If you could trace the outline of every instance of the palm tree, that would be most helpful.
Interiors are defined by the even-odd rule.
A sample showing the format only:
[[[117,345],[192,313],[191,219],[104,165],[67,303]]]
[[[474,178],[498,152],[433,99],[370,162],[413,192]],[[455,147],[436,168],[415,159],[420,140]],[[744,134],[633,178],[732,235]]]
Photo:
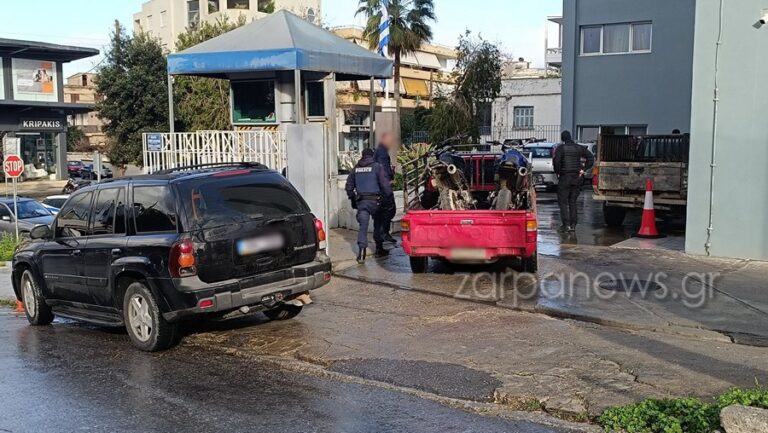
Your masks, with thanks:
[[[401,103],[400,98],[400,76],[401,56],[411,54],[418,50],[422,44],[430,42],[433,35],[432,30],[427,21],[436,21],[433,0],[388,0],[388,11],[390,22],[390,38],[388,46],[388,54],[393,57],[394,65],[394,92],[397,105],[399,111]],[[360,0],[356,16],[363,13],[367,18],[367,24],[363,36],[368,42],[370,49],[374,50],[378,47],[379,39],[379,29],[382,18],[382,0]]]

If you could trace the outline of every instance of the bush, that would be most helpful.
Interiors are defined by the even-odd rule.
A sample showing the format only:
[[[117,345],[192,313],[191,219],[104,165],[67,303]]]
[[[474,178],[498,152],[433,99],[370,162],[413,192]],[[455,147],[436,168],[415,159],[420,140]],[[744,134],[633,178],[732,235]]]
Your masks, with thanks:
[[[16,240],[14,235],[5,233],[0,236],[0,261],[4,262],[12,260],[13,255],[18,244]]]
[[[768,409],[768,390],[758,387],[751,389],[744,389],[734,388],[717,397],[717,404],[709,404],[695,398],[667,399],[659,400],[651,399],[630,405],[608,409],[598,418],[598,422],[608,431],[618,431],[630,433],[714,433],[720,426],[719,412],[724,408],[731,405],[739,405],[757,407]]]

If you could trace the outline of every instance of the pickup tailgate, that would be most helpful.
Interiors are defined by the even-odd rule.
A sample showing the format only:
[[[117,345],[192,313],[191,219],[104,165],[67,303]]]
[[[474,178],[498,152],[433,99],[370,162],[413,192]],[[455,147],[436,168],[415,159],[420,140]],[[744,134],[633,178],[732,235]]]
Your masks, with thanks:
[[[534,213],[523,211],[496,211],[474,210],[472,211],[409,211],[403,219],[403,246],[408,256],[419,256],[442,257],[455,260],[476,261],[485,261],[507,256],[528,257],[536,252],[536,217]]]

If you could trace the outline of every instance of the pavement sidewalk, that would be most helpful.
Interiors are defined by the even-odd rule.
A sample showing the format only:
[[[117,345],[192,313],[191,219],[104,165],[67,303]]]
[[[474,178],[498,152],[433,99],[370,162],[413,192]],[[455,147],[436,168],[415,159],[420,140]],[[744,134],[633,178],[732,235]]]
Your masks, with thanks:
[[[556,254],[540,256],[540,270],[535,276],[516,272],[514,263],[501,263],[490,266],[450,266],[433,260],[428,274],[416,275],[411,273],[407,256],[399,248],[392,251],[389,259],[369,260],[363,267],[355,264],[353,250],[355,232],[336,230],[331,233],[331,253],[338,276],[391,287],[492,304],[501,307],[629,329],[663,332],[758,346],[768,346],[768,298],[765,285],[768,263],[743,260],[715,259],[688,255],[681,252],[665,250],[639,250],[613,247],[561,246]]]

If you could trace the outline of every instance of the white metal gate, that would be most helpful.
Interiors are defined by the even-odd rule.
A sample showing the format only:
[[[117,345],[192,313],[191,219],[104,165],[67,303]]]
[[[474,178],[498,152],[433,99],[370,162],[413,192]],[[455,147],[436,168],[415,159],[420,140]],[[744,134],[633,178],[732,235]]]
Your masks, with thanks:
[[[234,162],[259,162],[279,172],[286,167],[286,154],[284,136],[278,131],[200,131],[180,133],[143,133],[143,147],[144,173],[148,174],[167,169],[193,165]]]

